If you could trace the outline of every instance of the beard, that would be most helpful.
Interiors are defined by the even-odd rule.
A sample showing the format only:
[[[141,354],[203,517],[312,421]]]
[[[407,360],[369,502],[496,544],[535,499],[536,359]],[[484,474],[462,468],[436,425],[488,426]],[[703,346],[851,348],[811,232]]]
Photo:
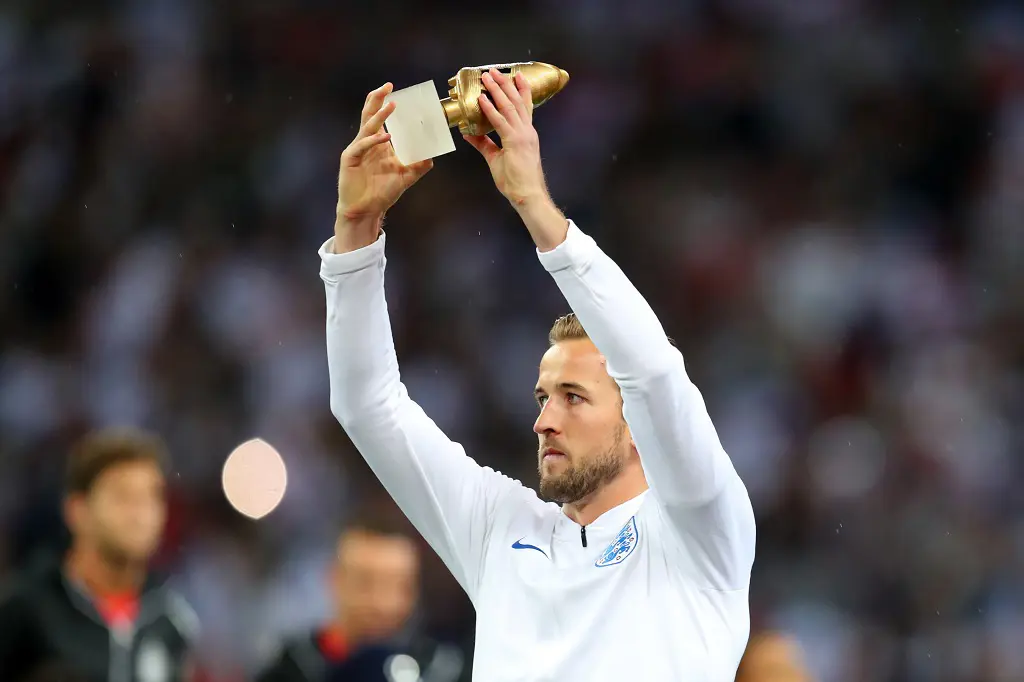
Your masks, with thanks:
[[[626,458],[622,450],[626,425],[622,425],[616,432],[614,441],[607,449],[576,464],[570,460],[567,468],[562,472],[545,476],[543,469],[543,455],[538,466],[538,474],[540,479],[539,492],[543,498],[561,504],[575,503],[590,496],[621,473],[625,465]]]
[[[147,564],[150,558],[149,553],[144,553],[119,541],[114,534],[103,534],[96,538],[96,548],[98,553],[109,566],[117,570],[126,570],[137,569]]]
[[[112,542],[105,542],[101,541],[97,546],[97,551],[106,563],[113,568],[122,570],[131,566],[136,563],[131,554],[122,547]]]

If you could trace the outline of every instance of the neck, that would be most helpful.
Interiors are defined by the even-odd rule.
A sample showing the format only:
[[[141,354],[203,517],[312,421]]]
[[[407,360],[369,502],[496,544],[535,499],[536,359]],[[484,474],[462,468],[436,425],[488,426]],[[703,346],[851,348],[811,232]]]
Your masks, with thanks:
[[[113,562],[103,556],[96,548],[76,545],[69,553],[65,563],[66,572],[70,578],[82,584],[90,593],[101,595],[136,591],[141,588],[146,574],[145,567],[131,562]]]
[[[344,613],[338,613],[328,626],[331,631],[341,635],[350,646],[356,646],[362,643],[363,638],[359,631],[345,615]]]
[[[582,526],[588,526],[606,512],[636,497],[648,489],[648,485],[642,469],[638,466],[631,466],[614,479],[600,488],[592,494],[577,502],[564,504],[562,508],[564,513],[575,522]]]

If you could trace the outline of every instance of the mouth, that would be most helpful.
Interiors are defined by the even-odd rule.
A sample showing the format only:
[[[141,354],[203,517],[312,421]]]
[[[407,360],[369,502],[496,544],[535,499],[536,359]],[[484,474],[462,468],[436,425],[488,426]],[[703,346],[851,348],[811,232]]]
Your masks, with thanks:
[[[566,454],[561,451],[553,448],[545,448],[542,452],[542,459],[546,461],[554,459],[562,459],[566,458]]]

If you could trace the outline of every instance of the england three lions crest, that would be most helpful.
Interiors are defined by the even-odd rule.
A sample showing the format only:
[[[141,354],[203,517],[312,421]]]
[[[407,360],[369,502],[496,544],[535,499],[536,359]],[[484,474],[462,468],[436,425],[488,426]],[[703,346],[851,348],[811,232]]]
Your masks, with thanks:
[[[605,567],[615,565],[624,561],[634,550],[638,541],[638,532],[634,515],[625,525],[618,534],[595,562],[595,567]]]

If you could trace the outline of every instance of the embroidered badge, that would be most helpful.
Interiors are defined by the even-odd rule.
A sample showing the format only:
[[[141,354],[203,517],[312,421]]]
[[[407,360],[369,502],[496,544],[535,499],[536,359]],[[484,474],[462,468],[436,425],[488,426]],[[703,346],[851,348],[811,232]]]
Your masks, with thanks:
[[[595,562],[595,567],[605,567],[621,563],[632,553],[638,541],[638,532],[634,515],[625,525],[618,534]]]

